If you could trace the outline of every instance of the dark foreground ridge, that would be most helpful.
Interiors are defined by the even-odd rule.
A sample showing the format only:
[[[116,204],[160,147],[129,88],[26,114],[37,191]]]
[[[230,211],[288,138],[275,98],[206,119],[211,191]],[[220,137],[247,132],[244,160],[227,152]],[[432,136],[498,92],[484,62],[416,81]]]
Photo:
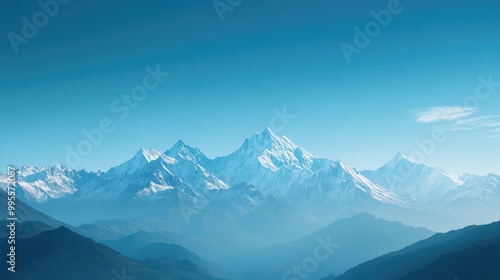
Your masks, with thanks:
[[[359,265],[337,278],[331,276],[323,280],[383,280],[450,279],[468,280],[487,279],[500,279],[500,252],[499,248],[500,236],[500,221],[486,225],[478,226],[472,226],[442,234],[437,234],[425,240],[416,243],[399,251],[388,254]]]
[[[211,280],[215,278],[202,272],[197,266],[188,260],[174,260],[165,258],[151,259],[144,261],[133,260],[122,255],[103,245],[81,236],[65,227],[60,227],[54,230],[43,232],[33,237],[17,240],[17,262],[16,273],[12,273],[3,268],[0,274],[0,279],[30,279],[35,280],[58,279],[63,280],[72,279],[77,280],[100,279],[104,280],[117,279],[133,279],[137,280],[176,279],[204,279]],[[6,242],[1,242],[0,247],[2,252],[6,252],[7,246]],[[2,263],[6,262],[5,256],[2,256]]]

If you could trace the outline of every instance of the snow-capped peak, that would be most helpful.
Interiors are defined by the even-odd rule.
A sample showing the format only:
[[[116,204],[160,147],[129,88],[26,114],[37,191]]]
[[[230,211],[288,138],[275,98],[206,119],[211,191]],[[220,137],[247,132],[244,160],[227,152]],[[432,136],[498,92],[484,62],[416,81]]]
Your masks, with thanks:
[[[28,164],[24,166],[20,169],[20,175],[24,177],[24,176],[28,176],[43,171],[43,168],[41,167],[35,167],[30,164]]]
[[[31,164],[27,164],[27,165],[22,166],[19,172],[20,177],[27,177],[33,175],[39,174],[44,172],[46,173],[50,173],[57,174],[66,173],[73,170],[63,165],[54,165],[49,167],[33,166]]]
[[[111,168],[108,172],[112,174],[129,174],[143,167],[149,163],[159,158],[163,152],[152,149],[140,149],[134,156],[133,158],[120,165],[116,167]]]
[[[385,187],[401,196],[409,196],[413,199],[427,202],[432,201],[436,201],[446,193],[452,191],[457,187],[464,184],[458,175],[447,171],[443,168],[437,167],[432,167],[426,164],[417,162],[412,158],[399,153],[389,162],[379,169],[372,171],[365,171],[361,173],[374,182]]]
[[[265,128],[262,132],[256,133],[244,141],[244,142],[237,151],[229,156],[236,159],[253,161],[257,160],[262,166],[273,171],[278,171],[281,167],[290,168],[308,169],[310,168],[315,157],[304,149],[295,144],[285,136],[281,137],[277,136],[270,128]]]
[[[268,127],[259,133],[256,133],[245,141],[244,146],[246,142],[246,144],[257,150],[262,151],[266,149],[271,150],[294,150],[299,147],[296,145],[285,136],[281,137],[278,136]]]
[[[43,202],[49,199],[57,199],[66,196],[71,195],[76,192],[77,186],[74,179],[81,175],[76,171],[64,166],[56,165],[49,167],[35,167],[29,164],[22,167],[19,172],[18,183],[21,189],[20,196],[24,199],[31,201]],[[7,185],[7,176],[3,176],[0,173],[0,189],[6,189]]]
[[[171,149],[167,150],[165,153],[166,156],[179,160],[187,160],[193,162],[199,163],[203,163],[208,160],[204,153],[199,150],[198,148],[192,147],[188,145],[181,140],[180,140],[174,144]]]
[[[138,152],[137,156],[138,155],[142,154],[143,157],[148,163],[159,158],[161,155],[162,154],[161,151],[159,151],[152,149],[142,149]]]
[[[448,178],[456,184],[461,186],[464,182],[461,180],[459,175],[450,172],[440,167],[433,167],[428,165],[424,163],[419,162],[412,158],[401,153],[398,153],[388,164],[383,167],[390,168],[395,168],[399,169],[399,174],[404,175],[410,171],[410,169],[416,168],[420,168],[434,174],[434,176],[443,176]],[[407,166],[400,166],[405,165]]]
[[[402,163],[400,162],[405,162],[413,164],[424,164],[417,161],[411,157],[404,154],[400,152],[398,152],[389,162],[389,163],[385,165],[390,166],[397,166],[395,165]]]
[[[257,151],[257,153],[262,153],[266,149],[271,149],[275,146],[278,146],[275,143],[281,142],[281,138],[279,138],[271,129],[267,128],[260,132],[257,132],[245,140],[243,144],[241,145],[239,149],[252,150]]]

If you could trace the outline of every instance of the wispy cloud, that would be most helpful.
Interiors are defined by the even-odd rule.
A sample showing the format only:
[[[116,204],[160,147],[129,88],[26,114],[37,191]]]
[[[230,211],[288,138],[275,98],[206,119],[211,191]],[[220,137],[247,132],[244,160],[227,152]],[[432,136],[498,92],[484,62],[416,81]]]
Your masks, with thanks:
[[[496,128],[500,128],[500,118],[497,116],[482,116],[478,117],[474,117],[459,119],[452,122],[443,126],[450,131],[471,130],[481,128],[491,128],[493,133],[496,129]]]
[[[448,106],[446,107],[434,107],[425,109],[420,111],[416,113],[416,118],[417,122],[424,123],[430,123],[444,121],[451,121],[470,116],[474,114],[478,110],[475,108],[470,108],[454,106]]]
[[[415,114],[416,121],[420,123],[435,123],[440,128],[449,131],[479,131],[486,135],[489,138],[500,138],[500,116],[477,116],[478,112],[477,108],[472,108],[453,106],[448,106],[446,107],[434,107],[421,110]]]

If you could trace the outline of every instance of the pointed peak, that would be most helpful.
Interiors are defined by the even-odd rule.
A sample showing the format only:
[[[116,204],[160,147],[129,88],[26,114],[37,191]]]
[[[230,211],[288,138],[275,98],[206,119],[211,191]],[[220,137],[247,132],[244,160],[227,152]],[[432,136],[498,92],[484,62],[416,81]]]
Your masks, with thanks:
[[[199,152],[199,150],[190,146],[187,144],[182,140],[178,140],[170,149],[164,153],[170,156],[172,155],[176,155],[183,151],[195,151]]]
[[[111,172],[111,174],[130,174],[142,168],[148,164],[156,160],[161,157],[162,153],[159,151],[152,149],[145,149],[141,148],[131,159],[117,166],[111,168],[106,172]]]
[[[178,140],[170,149],[165,152],[165,155],[169,157],[178,159],[180,158],[198,162],[201,160],[205,160],[206,156],[197,148],[188,145],[182,140]]]
[[[260,133],[257,134],[268,135],[272,135],[276,136],[276,135],[270,127],[268,127],[264,128]]]
[[[271,170],[276,171],[283,167],[284,168],[311,168],[313,160],[315,157],[304,149],[295,144],[285,136],[279,137],[268,127],[260,132],[257,132],[245,140],[241,146],[236,151],[229,155],[229,157],[240,159],[244,159],[248,161],[258,162],[262,166]]]
[[[188,146],[187,145],[182,139],[179,139],[172,147],[171,149],[178,147]]]
[[[154,161],[160,157],[162,153],[159,151],[152,149],[147,149],[141,148],[136,154],[134,157],[136,159],[144,159],[148,162]]]
[[[400,152],[398,152],[392,159],[390,162],[391,163],[396,164],[403,161],[404,162],[408,162],[416,164],[418,164],[420,163],[411,157],[404,154]]]
[[[294,144],[294,143],[284,136],[282,137],[277,136],[268,126],[260,132],[257,132],[253,135],[245,140],[246,144],[260,149],[262,148],[271,150],[275,147],[285,147],[293,149],[296,149],[298,146]]]
[[[331,166],[332,169],[337,171],[339,172],[343,172],[353,174],[357,173],[357,171],[353,168],[342,161],[340,160],[336,160]]]
[[[278,136],[268,127],[266,127],[266,128],[259,132],[256,132],[253,137],[250,137],[250,139],[255,138],[259,140],[259,142],[267,142],[278,141],[283,138]]]

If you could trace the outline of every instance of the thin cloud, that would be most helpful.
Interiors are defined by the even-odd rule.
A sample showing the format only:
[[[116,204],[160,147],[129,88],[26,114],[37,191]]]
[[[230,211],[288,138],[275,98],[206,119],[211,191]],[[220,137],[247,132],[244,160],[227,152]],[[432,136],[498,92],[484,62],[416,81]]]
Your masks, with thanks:
[[[480,117],[474,117],[459,119],[443,126],[443,128],[452,131],[457,131],[472,130],[481,128],[492,129],[492,132],[496,132],[500,127],[500,118],[497,116],[482,116]]]
[[[446,107],[434,107],[426,109],[416,113],[415,117],[417,122],[424,123],[431,123],[445,121],[452,121],[460,119],[466,117],[470,116],[477,112],[477,108],[472,108],[453,106],[448,106]]]
[[[461,131],[477,131],[489,138],[500,138],[500,116],[477,116],[477,108],[472,108],[452,106],[446,107],[434,107],[419,111],[415,115],[416,121],[420,123],[436,123],[436,126],[444,130],[452,132]]]

